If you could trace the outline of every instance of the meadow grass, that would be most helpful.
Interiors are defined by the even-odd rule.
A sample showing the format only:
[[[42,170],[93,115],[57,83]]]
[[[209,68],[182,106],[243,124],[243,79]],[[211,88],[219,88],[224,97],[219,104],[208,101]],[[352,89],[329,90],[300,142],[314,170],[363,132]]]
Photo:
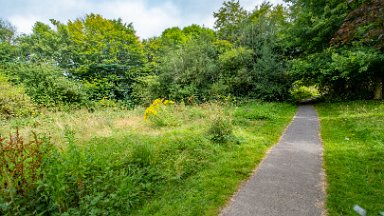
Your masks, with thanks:
[[[21,197],[9,190],[4,190],[0,202],[0,213],[6,215],[46,214],[69,215],[216,215],[236,191],[242,181],[249,177],[268,149],[277,142],[283,131],[294,115],[295,108],[292,104],[248,102],[237,106],[228,104],[212,103],[192,106],[176,105],[168,108],[157,114],[162,118],[166,118],[167,124],[158,125],[143,119],[144,108],[139,108],[131,111],[112,109],[97,110],[91,113],[85,110],[79,110],[73,113],[61,112],[46,112],[35,117],[7,121],[3,122],[0,133],[4,135],[17,126],[22,134],[27,134],[32,130],[46,134],[57,148],[52,149],[43,161],[38,173],[44,173],[38,181],[26,186]],[[226,124],[231,130],[225,130],[224,136],[230,136],[223,139],[212,139],[212,134],[225,128]],[[217,127],[215,120],[218,116],[226,121],[221,122],[224,126]],[[2,187],[9,188],[9,184],[2,184]],[[3,177],[0,182],[8,180]]]
[[[377,215],[384,210],[384,132],[383,128],[384,120],[384,103],[375,101],[358,101],[354,102],[334,103],[324,103],[316,106],[320,116],[321,122],[321,135],[324,143],[325,153],[324,155],[327,178],[327,209],[330,215],[355,215],[352,207],[356,204],[364,208],[368,211],[368,215]]]

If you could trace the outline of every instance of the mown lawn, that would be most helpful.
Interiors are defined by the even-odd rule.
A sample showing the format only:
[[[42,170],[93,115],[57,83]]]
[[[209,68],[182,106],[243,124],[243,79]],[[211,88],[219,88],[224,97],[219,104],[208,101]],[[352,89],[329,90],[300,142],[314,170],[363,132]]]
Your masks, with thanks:
[[[330,215],[356,215],[353,210],[353,206],[357,204],[367,210],[369,215],[377,215],[381,212],[384,212],[384,112],[384,103],[375,101],[355,101],[357,102],[334,103],[324,103],[316,106],[320,116],[321,122],[321,133],[324,144],[325,152],[324,158],[328,184],[327,193],[327,208]]]
[[[38,171],[38,179],[33,181],[31,172],[22,173],[26,178],[21,185],[7,175],[7,165],[1,164],[3,174],[0,178],[1,195],[0,200],[0,215],[52,214],[57,215],[211,215],[217,215],[243,180],[248,177],[270,147],[277,142],[283,131],[294,115],[295,106],[283,103],[268,103],[248,102],[238,106],[213,103],[193,106],[175,105],[164,108],[157,113],[159,118],[143,121],[144,108],[139,108],[132,111],[116,109],[102,109],[91,112],[80,110],[73,113],[61,112],[43,112],[35,117],[10,120],[1,122],[0,134],[5,136],[17,126],[28,143],[30,131],[36,131],[48,138],[53,145],[44,150],[44,158]],[[25,168],[35,160],[26,160]]]

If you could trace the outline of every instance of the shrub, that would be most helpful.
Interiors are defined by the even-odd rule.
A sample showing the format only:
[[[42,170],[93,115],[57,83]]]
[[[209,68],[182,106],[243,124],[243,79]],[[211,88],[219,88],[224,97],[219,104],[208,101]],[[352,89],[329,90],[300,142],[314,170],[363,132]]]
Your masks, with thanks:
[[[137,78],[135,84],[133,84],[132,88],[133,90],[132,95],[135,99],[135,102],[139,104],[149,105],[151,102],[159,96],[160,88],[160,84],[158,76],[154,75],[150,75],[150,76],[141,77]]]
[[[170,113],[169,107],[174,104],[174,102],[170,100],[160,99],[161,98],[154,100],[150,106],[145,110],[144,115],[144,120],[146,121],[148,120],[153,124],[160,127],[165,126],[177,125],[177,121],[173,116],[171,111]]]
[[[34,112],[35,108],[29,97],[25,93],[24,88],[18,86],[14,86],[8,83],[7,78],[0,74],[0,93],[1,91],[0,98],[0,119],[5,119],[13,117],[23,117],[31,115]]]
[[[233,139],[234,137],[233,132],[233,128],[231,120],[227,117],[226,117],[221,114],[217,114],[214,118],[208,131],[208,135],[213,142],[218,143],[225,143]]]
[[[297,81],[299,82],[295,82],[293,87],[291,90],[291,94],[294,100],[297,101],[301,101],[303,100],[312,98],[317,97],[319,96],[319,92],[316,86],[306,86],[301,83],[301,81]]]
[[[8,66],[4,71],[10,79],[9,81],[18,84],[24,85],[26,93],[38,104],[46,106],[54,106],[65,103],[75,103],[82,104],[87,98],[85,91],[81,85],[77,81],[72,81],[65,76],[65,72],[59,68],[48,64],[30,64],[26,65],[18,65]]]

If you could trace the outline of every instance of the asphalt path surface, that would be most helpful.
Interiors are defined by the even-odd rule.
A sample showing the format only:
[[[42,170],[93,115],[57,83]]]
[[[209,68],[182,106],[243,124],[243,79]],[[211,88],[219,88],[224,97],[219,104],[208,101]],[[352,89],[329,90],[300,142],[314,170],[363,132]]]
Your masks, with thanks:
[[[322,169],[322,153],[323,149],[319,133],[319,121],[315,109],[310,105],[303,105],[298,107],[298,111],[293,120],[284,133],[281,139],[277,145],[273,147],[266,157],[255,171],[254,175],[242,186],[237,194],[232,199],[226,208],[224,208],[220,215],[225,216],[317,216],[324,215],[324,173]]]

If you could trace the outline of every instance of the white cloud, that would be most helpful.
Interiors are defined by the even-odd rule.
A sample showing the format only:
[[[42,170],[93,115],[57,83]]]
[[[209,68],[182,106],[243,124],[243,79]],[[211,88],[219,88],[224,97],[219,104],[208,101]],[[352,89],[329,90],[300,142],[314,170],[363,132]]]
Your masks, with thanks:
[[[132,22],[138,35],[143,38],[151,37],[160,34],[165,28],[183,25],[178,8],[169,1],[153,7],[148,6],[146,1],[133,0],[127,1],[122,0],[108,1],[104,1],[100,3],[95,3],[90,0],[82,1],[70,0],[58,1],[48,1],[32,6],[23,13],[12,15],[5,17],[17,28],[18,32],[25,33],[31,33],[33,24],[37,21],[48,23],[51,18],[64,22],[78,18],[90,13],[96,13],[110,19],[122,18],[124,22],[130,23]]]
[[[8,19],[16,28],[19,33],[27,33],[27,34],[32,32],[32,27],[35,23],[37,21],[42,20],[42,19],[32,15],[28,15],[24,16],[20,15],[16,15],[8,18]]]
[[[121,18],[127,22],[132,22],[136,30],[138,35],[145,38],[153,36],[158,35],[166,28],[174,26],[182,25],[182,21],[180,18],[180,12],[174,5],[169,2],[167,2],[157,7],[149,8],[141,1],[122,2],[104,3],[93,7],[93,9],[89,9],[89,12],[92,12],[101,14],[108,18]]]
[[[241,5],[246,9],[246,10],[251,11],[254,9],[255,9],[256,5],[260,5],[266,0],[240,0]],[[270,0],[271,3],[275,5],[278,4],[284,4],[284,1],[282,0]]]

